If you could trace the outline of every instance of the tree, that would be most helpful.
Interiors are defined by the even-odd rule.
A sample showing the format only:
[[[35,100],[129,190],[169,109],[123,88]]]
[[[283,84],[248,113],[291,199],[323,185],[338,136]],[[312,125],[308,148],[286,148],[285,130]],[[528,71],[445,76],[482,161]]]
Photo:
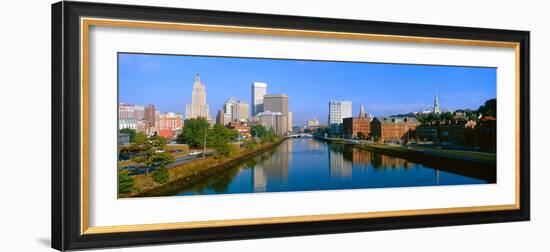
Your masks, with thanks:
[[[250,131],[252,136],[261,138],[261,137],[266,135],[267,133],[267,129],[262,125],[252,125]]]
[[[189,119],[185,120],[183,129],[181,134],[177,138],[177,143],[183,143],[187,144],[191,147],[195,148],[204,147],[204,135],[210,126],[209,122],[204,118],[197,118],[193,119]]]
[[[169,153],[165,153],[164,149],[168,141],[166,138],[158,136],[153,136],[149,138],[138,133],[135,138],[135,142],[131,144],[131,148],[137,151],[136,155],[130,159],[134,162],[139,163],[144,163],[146,167],[146,172],[148,173],[150,167],[155,163],[159,165],[164,166],[174,162],[176,160]]]
[[[154,157],[154,164],[158,166],[157,170],[153,172],[153,180],[159,183],[164,183],[168,181],[169,177],[168,171],[167,170],[167,166],[172,163],[175,162],[175,159],[171,154],[164,152],[160,153],[156,153],[158,154]]]
[[[440,120],[454,120],[454,117],[452,113],[450,112],[442,112],[440,115]]]
[[[118,174],[118,190],[119,194],[128,193],[130,193],[133,189],[134,183],[134,179],[128,173],[128,171],[119,171]]]
[[[223,156],[231,156],[235,154],[235,149],[231,147],[229,143],[235,140],[238,136],[238,132],[234,130],[226,128],[226,127],[220,124],[217,124],[208,132],[207,137],[207,146],[211,147],[215,149],[217,154]]]
[[[134,142],[135,137],[136,135],[136,131],[135,129],[125,128],[118,131],[121,133],[125,133],[129,135],[129,143]]]
[[[362,132],[358,132],[357,134],[357,138],[360,140],[364,140],[366,139],[366,135]]]
[[[488,100],[483,105],[479,107],[478,112],[482,114],[484,116],[491,116],[496,117],[497,115],[497,102],[495,98]]]
[[[277,136],[273,128],[269,128],[268,132],[267,133],[266,137],[269,142],[275,142],[277,138]]]
[[[256,149],[257,145],[256,141],[254,139],[250,139],[244,142],[244,148],[248,150],[252,150]]]

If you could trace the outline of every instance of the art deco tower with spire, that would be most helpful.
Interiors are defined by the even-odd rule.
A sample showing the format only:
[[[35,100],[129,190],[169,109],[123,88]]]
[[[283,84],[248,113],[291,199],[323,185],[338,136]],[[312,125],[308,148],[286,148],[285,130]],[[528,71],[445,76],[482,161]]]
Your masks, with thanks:
[[[208,120],[210,119],[209,112],[209,108],[206,102],[206,94],[205,85],[201,82],[199,73],[198,75],[197,73],[193,87],[192,94],[192,100],[191,104],[186,104],[186,119],[198,118],[200,117],[204,118]]]
[[[438,114],[440,113],[440,111],[438,99],[437,91],[437,89],[435,93],[434,102],[433,113]]]

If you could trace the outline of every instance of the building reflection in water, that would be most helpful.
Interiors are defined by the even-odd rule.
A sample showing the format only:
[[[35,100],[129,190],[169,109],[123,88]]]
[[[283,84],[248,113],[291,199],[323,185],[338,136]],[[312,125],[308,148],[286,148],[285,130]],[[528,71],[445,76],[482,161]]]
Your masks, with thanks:
[[[340,145],[330,145],[328,153],[329,165],[329,173],[331,178],[352,178],[353,162],[345,158],[344,151],[344,146]]]
[[[307,142],[307,150],[310,151],[316,151],[320,149],[320,146],[321,142],[312,138],[309,138]]]
[[[292,152],[292,141],[285,141],[278,146],[275,151],[267,153],[261,156],[260,160],[254,167],[252,171],[252,180],[253,188],[254,192],[266,192],[269,181],[286,182],[288,181],[288,176],[289,164],[291,161],[291,156],[293,156],[288,153]]]

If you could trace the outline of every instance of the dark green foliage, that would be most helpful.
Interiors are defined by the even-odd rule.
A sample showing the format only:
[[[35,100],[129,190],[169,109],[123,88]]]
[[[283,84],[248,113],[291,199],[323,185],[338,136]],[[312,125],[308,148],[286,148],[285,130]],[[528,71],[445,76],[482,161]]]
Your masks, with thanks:
[[[267,129],[267,128],[261,125],[255,125],[251,127],[251,135],[254,137],[260,138],[261,143],[274,142],[277,138],[277,136],[273,128],[271,128]]]
[[[118,131],[121,133],[125,133],[129,135],[129,141],[130,143],[134,142],[136,134],[136,130],[134,129],[125,128]]]
[[[251,139],[246,141],[245,140],[244,145],[245,149],[249,150],[253,150],[257,148],[257,144],[255,140],[254,139]]]
[[[196,118],[194,119],[189,119],[185,120],[183,129],[181,134],[177,138],[177,143],[184,143],[188,145],[193,148],[202,148],[204,144],[204,137],[206,132],[210,126],[209,122],[203,118]]]
[[[118,191],[120,194],[132,192],[134,184],[134,180],[133,177],[130,176],[127,171],[119,171],[118,176],[118,181],[119,185],[118,187]]]
[[[143,133],[136,134],[134,143],[131,144],[131,148],[136,151],[136,154],[131,160],[136,163],[141,163],[145,164],[147,171],[154,164],[160,167],[165,167],[169,164],[175,161],[174,157],[168,153],[164,153],[164,149],[168,141],[166,138],[158,136],[153,136],[149,138]]]
[[[264,126],[260,125],[252,125],[250,131],[252,136],[255,137],[261,137],[266,135],[267,134],[267,130]]]
[[[168,181],[169,177],[169,175],[167,169],[164,167],[162,167],[153,172],[153,178],[155,182],[160,183],[164,183]]]
[[[491,116],[496,117],[497,115],[497,108],[496,99],[490,99],[485,102],[485,104],[479,107],[478,112],[482,114],[484,116]]]

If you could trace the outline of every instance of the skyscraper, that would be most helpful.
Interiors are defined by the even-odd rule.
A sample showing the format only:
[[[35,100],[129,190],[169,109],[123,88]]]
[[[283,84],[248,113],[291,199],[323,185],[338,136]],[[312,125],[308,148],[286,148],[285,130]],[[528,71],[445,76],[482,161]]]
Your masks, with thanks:
[[[438,103],[437,89],[435,94],[434,101],[433,113],[438,114],[440,113],[439,102]]]
[[[331,134],[342,134],[342,124],[344,118],[352,117],[352,101],[329,101],[329,110],[328,121],[329,129]]]
[[[249,118],[249,104],[241,100],[237,100],[233,105],[232,107],[231,118],[232,121],[247,121]]]
[[[266,83],[258,82],[253,82],[251,89],[251,99],[252,107],[251,109],[252,115],[256,115],[256,114],[264,111],[264,97],[267,93],[267,85]]]
[[[205,85],[201,83],[200,76],[201,75],[197,74],[195,80],[193,87],[192,96],[192,100],[191,104],[186,104],[186,119],[192,119],[201,117],[210,120],[209,108],[206,102],[206,94]]]
[[[281,113],[281,120],[284,125],[281,129],[283,134],[291,130],[291,126],[289,129],[289,121],[288,96],[284,94],[264,94],[263,106],[264,112],[277,112]]]
[[[233,97],[229,97],[223,106],[223,110],[225,115],[226,121],[226,123],[231,122],[232,118],[232,112],[234,104],[237,102],[237,99]]]
[[[270,111],[271,112],[279,112],[284,115],[288,115],[288,96],[284,94],[265,94],[263,100],[263,106],[264,112]]]
[[[225,121],[225,115],[223,111],[221,110],[219,110],[216,117],[216,124],[220,124],[224,125],[226,124]]]

